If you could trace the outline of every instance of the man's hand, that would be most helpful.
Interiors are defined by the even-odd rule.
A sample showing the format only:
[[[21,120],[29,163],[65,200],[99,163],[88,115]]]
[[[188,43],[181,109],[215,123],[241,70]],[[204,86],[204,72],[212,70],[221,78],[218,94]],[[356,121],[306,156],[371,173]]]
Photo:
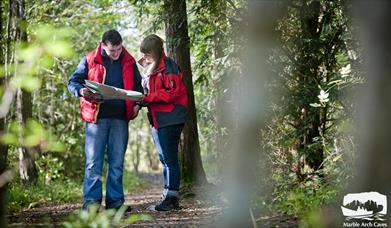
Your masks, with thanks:
[[[98,94],[96,94],[92,92],[88,89],[86,88],[82,88],[81,90],[80,88],[79,94],[83,97],[88,101],[95,103],[102,103],[103,101],[102,97]]]
[[[145,102],[144,99],[146,95],[143,95],[142,99],[141,100],[136,102],[136,104],[140,106],[141,107],[147,107],[148,105],[149,104]]]

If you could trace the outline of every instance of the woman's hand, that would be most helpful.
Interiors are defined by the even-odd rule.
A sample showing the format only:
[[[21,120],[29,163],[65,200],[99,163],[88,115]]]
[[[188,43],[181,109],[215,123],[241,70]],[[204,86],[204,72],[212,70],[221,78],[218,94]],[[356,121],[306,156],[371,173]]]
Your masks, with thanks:
[[[138,116],[139,111],[141,108],[137,103],[133,108],[133,115],[131,119],[133,120],[134,119]]]

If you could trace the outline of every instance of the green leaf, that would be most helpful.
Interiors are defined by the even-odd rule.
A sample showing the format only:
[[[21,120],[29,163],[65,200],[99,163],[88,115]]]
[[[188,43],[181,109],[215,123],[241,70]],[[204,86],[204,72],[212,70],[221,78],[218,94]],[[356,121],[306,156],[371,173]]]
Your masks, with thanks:
[[[130,224],[134,223],[138,221],[152,221],[153,219],[153,217],[151,215],[147,214],[134,214],[130,216],[129,216],[127,220]]]
[[[325,92],[322,88],[322,90],[320,90],[320,94],[318,96],[320,102],[323,103],[327,103],[329,100],[329,93]]]
[[[53,151],[61,152],[65,151],[66,148],[64,144],[59,142],[51,142],[50,144],[49,142],[48,150]]]
[[[18,139],[17,135],[10,133],[8,133],[1,136],[1,141],[6,144],[11,145],[18,145]]]
[[[322,107],[322,105],[317,103],[311,103],[310,106],[315,107],[315,108]]]
[[[72,47],[70,43],[62,40],[58,40],[60,41],[51,42],[46,45],[46,47],[48,51],[52,56],[64,58],[73,56],[73,51]]]
[[[22,88],[27,90],[27,91],[31,92],[40,88],[41,84],[41,79],[38,78],[33,76],[17,76],[13,78],[12,78],[10,83],[14,86],[18,88]]]

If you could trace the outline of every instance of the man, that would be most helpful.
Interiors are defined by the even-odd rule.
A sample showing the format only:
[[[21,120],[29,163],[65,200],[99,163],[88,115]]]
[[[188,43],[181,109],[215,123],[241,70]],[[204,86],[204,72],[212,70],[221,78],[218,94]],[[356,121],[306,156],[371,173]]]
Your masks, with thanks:
[[[87,209],[89,205],[94,204],[100,205],[102,200],[102,172],[105,153],[107,148],[108,172],[106,186],[106,196],[105,201],[107,209],[111,208],[116,209],[120,208],[124,203],[124,197],[122,180],[124,157],[127,145],[128,137],[128,122],[137,116],[139,108],[133,101],[115,99],[102,101],[99,95],[93,93],[83,86],[85,79],[128,90],[134,90],[142,92],[141,81],[141,77],[134,59],[122,45],[122,38],[118,31],[114,30],[109,30],[104,33],[101,41],[96,49],[88,54],[83,58],[70,78],[68,82],[68,89],[75,96],[80,97],[80,110],[82,119],[86,122],[85,127],[85,154],[86,158],[83,188],[83,209]],[[130,207],[127,207],[127,211],[130,211]]]

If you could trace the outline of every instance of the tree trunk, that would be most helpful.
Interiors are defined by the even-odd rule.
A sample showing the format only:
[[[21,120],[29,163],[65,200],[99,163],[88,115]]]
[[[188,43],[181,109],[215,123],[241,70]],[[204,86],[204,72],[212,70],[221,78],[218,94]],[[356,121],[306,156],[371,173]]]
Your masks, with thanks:
[[[226,141],[227,143],[225,132],[228,124],[224,122],[224,118],[222,118],[224,111],[224,106],[227,102],[227,98],[224,93],[224,89],[228,86],[224,84],[225,80],[225,75],[219,75],[219,72],[224,71],[219,63],[215,63],[212,67],[212,75],[214,87],[216,88],[215,101],[216,114],[215,115],[216,130],[215,141],[216,143],[215,148],[218,155],[221,155],[226,149]],[[224,57],[224,37],[226,18],[226,1],[216,1],[215,5],[211,6],[212,11],[211,13],[217,26],[213,39],[213,52],[212,56],[214,60]]]
[[[30,149],[21,146],[18,148],[19,154],[19,172],[22,183],[27,184],[32,184],[36,183],[38,178],[38,174],[33,153]],[[11,0],[11,9],[13,16],[14,33],[14,37],[16,42],[27,42],[27,34],[25,30],[22,26],[21,22],[25,22],[25,5],[24,0]],[[19,122],[23,127],[26,127],[26,123],[32,116],[32,97],[31,93],[26,91],[22,89],[18,89],[17,94],[16,114]],[[14,75],[15,78],[19,75]],[[15,61],[19,61],[16,58]]]
[[[135,137],[135,141],[136,147],[135,153],[133,153],[133,155],[132,162],[135,173],[137,174],[139,173],[140,157],[140,150],[142,146],[143,140],[143,139],[140,135],[138,131]],[[138,124],[137,129],[142,129],[144,123],[144,119],[142,119],[139,122],[139,126]]]
[[[321,126],[326,125],[321,121],[325,121],[326,119],[321,118],[320,109],[311,108],[309,102],[300,107],[301,111],[300,116],[298,116],[298,129],[304,129],[299,139],[298,150],[304,152],[306,163],[315,171],[322,169],[322,165],[324,158],[324,154],[323,147],[309,148],[314,143],[313,139],[320,137]],[[304,39],[313,40],[320,39],[321,30],[317,30],[320,22],[318,20],[320,13],[321,6],[319,1],[314,1],[307,8],[303,8],[301,15],[301,25],[303,32]],[[299,76],[300,80],[299,84],[302,86],[306,86],[314,89],[313,94],[318,94],[318,87],[312,85],[315,81],[309,77],[319,77],[316,71],[314,76],[310,73],[312,69],[319,69],[320,62],[312,58],[307,54],[312,52],[313,48],[310,44],[304,47],[304,52],[299,63],[308,63],[300,67],[301,68],[300,72],[307,72],[308,75],[303,75]],[[297,174],[300,181],[305,177],[299,170],[303,166],[302,161],[299,161]]]
[[[35,162],[34,154],[32,150],[23,146],[18,147],[19,155],[19,172],[22,183],[27,184],[35,184],[38,178],[38,174]],[[32,110],[31,93],[23,91],[22,89],[19,89],[17,93],[17,108],[16,110],[18,118],[19,123],[21,123],[25,128],[27,119],[32,118]]]
[[[0,186],[0,227],[6,227],[6,220],[5,215],[8,213],[6,212],[7,206],[7,202],[6,198],[7,186],[5,183],[4,185]],[[4,43],[3,18],[3,2],[0,2],[0,66],[3,66],[5,62],[3,57],[5,53],[4,52]],[[2,175],[6,170],[8,147],[0,142],[0,175]],[[0,134],[2,134],[5,128],[5,118],[1,119],[0,120]],[[4,76],[0,81],[0,87],[3,88],[4,86]]]
[[[195,102],[191,69],[190,56],[190,40],[188,34],[186,3],[186,0],[164,0],[164,6],[166,29],[167,51],[169,56],[174,58],[181,69],[187,89],[188,99],[189,97],[188,116],[183,132],[183,152],[181,156],[181,166],[182,178],[184,182],[195,184],[201,184],[206,182],[206,176],[202,164],[199,142]]]
[[[391,68],[390,70],[391,60],[390,56],[391,50],[391,31],[387,27],[391,21],[391,1],[357,1],[355,13],[360,26],[361,43],[363,44],[363,51],[365,67],[366,82],[362,89],[358,94],[360,95],[358,102],[359,108],[356,114],[358,116],[359,124],[357,131],[359,135],[358,142],[358,151],[355,178],[352,182],[352,186],[350,193],[368,191],[375,191],[391,197],[391,175],[390,168],[391,152],[390,135],[391,123],[390,119],[391,113],[391,97],[389,97],[391,81]],[[391,218],[391,212],[386,215],[388,222]]]

